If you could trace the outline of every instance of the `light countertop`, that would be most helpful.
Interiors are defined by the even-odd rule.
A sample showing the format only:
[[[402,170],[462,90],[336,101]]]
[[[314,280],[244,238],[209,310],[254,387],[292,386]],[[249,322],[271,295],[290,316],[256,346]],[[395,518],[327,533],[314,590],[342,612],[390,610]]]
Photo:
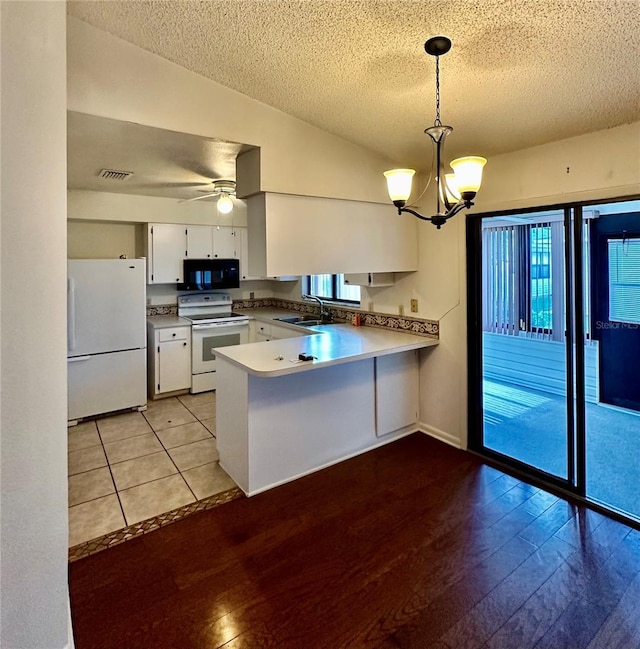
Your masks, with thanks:
[[[171,328],[169,327],[191,326],[191,321],[188,320],[175,315],[159,315],[157,316],[151,316],[146,319],[148,324],[154,329]]]
[[[258,308],[244,308],[240,310],[235,310],[234,312],[253,318],[261,320],[271,320],[288,315],[296,315],[298,312],[281,309],[274,307],[260,307]]]
[[[409,333],[387,329],[368,327],[355,327],[350,324],[317,325],[309,330],[309,335],[227,347],[216,348],[216,355],[227,360],[251,374],[262,377],[277,376],[358,360],[424,348],[437,345],[438,340]],[[313,361],[299,361],[297,355],[301,353],[310,354],[315,357]],[[269,317],[263,309],[259,315]],[[275,310],[280,316],[283,311]]]

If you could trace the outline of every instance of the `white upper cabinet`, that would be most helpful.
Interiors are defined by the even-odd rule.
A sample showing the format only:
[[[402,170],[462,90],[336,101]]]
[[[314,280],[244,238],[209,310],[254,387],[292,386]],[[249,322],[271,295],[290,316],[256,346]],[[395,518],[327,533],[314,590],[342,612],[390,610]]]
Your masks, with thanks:
[[[240,242],[235,235],[235,227],[200,225],[168,224],[147,224],[148,284],[171,284],[183,282],[183,259],[239,258],[240,254]]]
[[[394,285],[394,273],[353,273],[353,274],[344,274],[344,283],[348,285],[358,285],[368,287],[382,287]]]
[[[184,225],[172,224],[149,224],[147,229],[148,283],[155,284],[166,284],[179,283],[183,281],[183,260],[185,256],[187,244],[187,239]]]
[[[243,281],[245,280],[260,279],[259,277],[251,275],[249,272],[248,255],[248,233],[247,228],[238,228],[236,231],[237,256],[240,262],[240,280]]]
[[[188,225],[186,228],[186,237],[187,241],[186,250],[186,257],[190,259],[204,259],[213,257],[213,227],[205,225]]]
[[[393,205],[282,194],[262,193],[248,198],[249,260],[249,275],[265,277],[333,273],[368,273],[417,271],[418,266],[418,240],[417,219],[406,215],[399,216]]]
[[[236,241],[235,231],[233,227],[212,226],[213,244],[213,256],[217,258],[237,258],[239,255],[239,248]]]
[[[186,248],[187,258],[192,259],[219,258],[234,258],[238,256],[236,253],[236,240],[234,228],[224,226],[188,225],[186,228],[187,246]]]

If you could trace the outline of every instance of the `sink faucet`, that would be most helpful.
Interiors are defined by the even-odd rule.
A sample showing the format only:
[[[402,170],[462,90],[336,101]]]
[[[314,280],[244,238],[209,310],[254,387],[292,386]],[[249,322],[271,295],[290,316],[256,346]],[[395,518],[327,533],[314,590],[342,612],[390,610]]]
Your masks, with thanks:
[[[313,300],[317,301],[320,307],[320,317],[321,321],[331,321],[332,317],[330,311],[326,307],[323,301],[318,297],[314,295],[302,295],[302,298],[308,300]]]

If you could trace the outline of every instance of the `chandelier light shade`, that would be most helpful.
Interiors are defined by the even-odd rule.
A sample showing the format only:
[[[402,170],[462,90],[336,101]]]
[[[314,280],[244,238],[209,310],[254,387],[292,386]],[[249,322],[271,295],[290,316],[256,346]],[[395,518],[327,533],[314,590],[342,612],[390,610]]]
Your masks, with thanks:
[[[218,212],[224,214],[228,214],[232,211],[234,206],[233,202],[228,193],[222,192],[219,197],[217,203],[217,208]]]
[[[442,124],[440,117],[440,98],[439,57],[451,49],[451,41],[447,37],[437,36],[425,41],[425,51],[436,59],[436,116],[433,126],[425,129],[425,133],[430,137],[435,148],[435,157],[433,171],[437,184],[436,201],[437,199],[436,213],[431,216],[423,216],[406,205],[411,193],[412,179],[416,171],[412,169],[395,169],[384,172],[390,198],[400,214],[407,212],[422,220],[431,221],[438,229],[450,218],[463,209],[470,208],[481,185],[483,168],[487,161],[484,157],[472,156],[458,158],[450,163],[454,173],[446,173],[443,162],[445,137],[453,131],[453,127]]]
[[[478,156],[468,156],[453,160],[450,165],[454,171],[455,181],[455,185],[458,193],[462,196],[468,193],[473,193],[472,199],[476,195],[481,185],[483,168],[486,163],[486,159]]]
[[[414,169],[395,169],[384,172],[387,182],[389,195],[392,201],[407,201],[411,193],[412,179],[415,173]]]

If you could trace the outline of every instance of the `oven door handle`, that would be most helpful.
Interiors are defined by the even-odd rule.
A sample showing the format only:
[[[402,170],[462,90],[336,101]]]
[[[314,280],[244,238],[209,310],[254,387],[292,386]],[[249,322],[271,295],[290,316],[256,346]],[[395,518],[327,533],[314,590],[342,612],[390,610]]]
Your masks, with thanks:
[[[240,321],[236,321],[221,323],[194,324],[192,324],[192,330],[199,330],[212,329],[233,327],[248,326],[249,322],[248,320],[242,320]]]

